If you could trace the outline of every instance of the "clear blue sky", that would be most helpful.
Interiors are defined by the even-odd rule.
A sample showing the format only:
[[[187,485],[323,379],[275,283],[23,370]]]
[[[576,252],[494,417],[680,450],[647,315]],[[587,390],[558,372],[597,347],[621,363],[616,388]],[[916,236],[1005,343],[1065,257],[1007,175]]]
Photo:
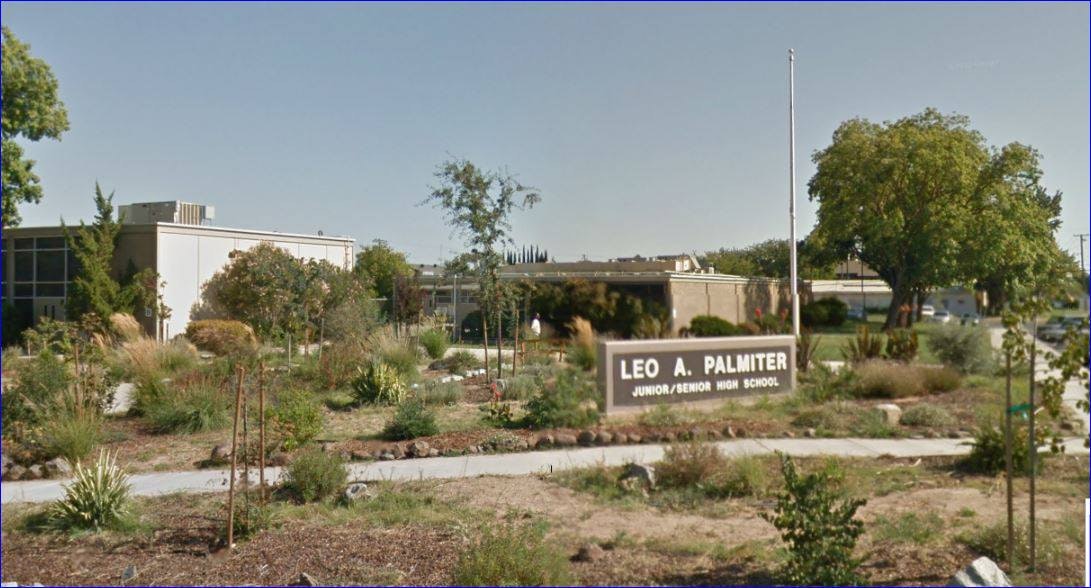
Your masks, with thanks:
[[[42,205],[22,207],[26,227],[91,216],[93,181],[117,192],[116,202],[178,199],[213,204],[221,226],[351,235],[362,243],[381,237],[426,263],[460,248],[435,209],[417,206],[428,194],[434,168],[451,153],[490,168],[505,167],[544,193],[541,207],[517,216],[517,241],[540,244],[560,260],[714,249],[787,236],[787,48],[797,49],[797,113],[801,236],[814,224],[814,206],[805,196],[812,152],[827,145],[838,123],[857,115],[881,122],[932,107],[967,114],[992,145],[1022,141],[1042,151],[1046,186],[1065,192],[1061,246],[1076,251],[1075,233],[1089,230],[1089,4],[863,5],[451,4],[81,4],[3,2],[2,21],[54,68],[73,128],[61,140],[29,146],[46,191]]]

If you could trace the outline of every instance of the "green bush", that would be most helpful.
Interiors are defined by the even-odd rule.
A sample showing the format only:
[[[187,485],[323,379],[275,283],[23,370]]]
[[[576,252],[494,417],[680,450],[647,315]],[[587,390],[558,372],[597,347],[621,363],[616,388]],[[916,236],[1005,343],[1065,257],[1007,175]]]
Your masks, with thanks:
[[[856,571],[861,561],[853,556],[855,545],[863,530],[863,523],[855,518],[856,511],[867,501],[846,498],[836,486],[838,481],[827,471],[820,471],[802,476],[797,471],[794,463],[788,456],[781,454],[781,469],[785,484],[772,513],[763,513],[762,516],[776,527],[788,549],[788,559],[782,571],[784,582],[790,585],[859,585],[862,579]]]
[[[691,321],[688,329],[688,333],[696,337],[715,337],[734,336],[743,334],[740,328],[726,320],[720,317],[712,315],[699,315],[694,317]]]
[[[842,350],[842,354],[846,361],[853,363],[860,363],[869,360],[881,358],[883,349],[883,339],[881,335],[873,335],[866,325],[861,325],[857,329],[855,338],[848,341]]]
[[[267,417],[270,428],[278,445],[285,451],[292,451],[304,445],[321,433],[324,423],[323,413],[315,398],[307,391],[295,388],[288,388],[278,392],[273,406],[267,409]]]
[[[53,504],[49,510],[50,522],[56,527],[62,529],[86,529],[97,530],[116,528],[124,519],[128,513],[130,498],[130,488],[127,475],[116,465],[116,455],[111,455],[102,450],[96,463],[87,468],[78,462],[74,467],[74,480],[64,488],[65,497]]]
[[[341,340],[332,343],[322,351],[321,355],[316,361],[315,369],[311,372],[309,380],[316,382],[323,389],[331,390],[348,387],[356,376],[358,367],[370,361],[370,355],[366,346],[355,340]],[[293,376],[303,370],[293,371]],[[306,366],[306,359],[300,367]]]
[[[886,346],[886,356],[891,360],[908,363],[917,357],[919,343],[917,333],[911,329],[892,329],[888,334]]]
[[[158,433],[194,433],[222,429],[231,424],[231,416],[234,404],[232,395],[227,389],[222,389],[215,381],[208,378],[198,378],[174,387],[145,408],[145,415],[154,431]]]
[[[132,398],[132,402],[129,410],[130,414],[138,416],[146,415],[150,407],[162,401],[168,393],[168,386],[160,377],[151,377],[153,378],[139,380],[134,383],[134,390]]]
[[[855,371],[845,368],[835,371],[824,364],[818,363],[806,372],[798,375],[799,385],[796,393],[807,402],[816,403],[822,403],[839,398],[845,398],[851,396],[855,387]]]
[[[565,427],[584,427],[598,423],[600,416],[596,401],[597,393],[594,383],[582,373],[575,370],[566,370],[558,374],[557,379],[528,401],[525,407],[524,425],[534,429]]]
[[[820,434],[832,433],[846,428],[848,424],[848,415],[846,410],[843,406],[833,405],[825,405],[803,409],[798,415],[793,418],[792,424],[798,427],[814,428]]]
[[[865,398],[899,398],[923,395],[926,391],[921,370],[916,367],[898,363],[882,361],[867,361],[856,368],[856,384],[855,392],[858,397]]]
[[[358,374],[352,384],[353,395],[358,404],[374,403],[379,404],[398,404],[407,397],[408,391],[397,370],[381,362],[374,362],[369,364],[364,368],[358,368]]]
[[[336,494],[347,484],[347,473],[340,459],[337,455],[316,449],[311,449],[301,453],[291,460],[286,469],[283,489],[298,500],[305,503],[323,500]]]
[[[827,297],[822,299],[805,304],[800,309],[800,317],[802,324],[809,327],[828,326],[839,326],[844,323],[847,318],[848,310],[847,304],[835,298]]]
[[[445,367],[450,373],[455,374],[462,375],[468,370],[481,368],[482,362],[473,352],[462,350],[454,352],[443,360]]]
[[[983,425],[976,430],[970,453],[962,463],[966,469],[973,472],[988,475],[994,475],[1005,470],[1006,465],[1005,446],[1005,435],[1002,429],[989,425]],[[1012,459],[1014,475],[1024,475],[1029,473],[1030,455],[1028,427],[1017,420],[1012,421]],[[1042,445],[1044,440],[1041,431],[1036,431],[1038,438],[1038,446]],[[1042,461],[1044,454],[1039,454],[1038,463]]]
[[[425,349],[428,355],[431,359],[436,360],[443,358],[450,345],[450,339],[446,333],[438,330],[427,330],[419,333],[419,339],[420,343]]]
[[[407,399],[399,404],[391,420],[387,422],[382,432],[383,438],[390,440],[405,440],[438,434],[438,428],[435,422],[435,416],[423,403],[416,399]]]
[[[909,426],[936,427],[944,427],[949,426],[954,423],[954,419],[950,413],[943,407],[931,404],[923,403],[908,407],[902,414],[900,418],[900,423]]]
[[[957,540],[978,554],[1013,567],[1028,564],[1030,560],[1029,527],[1025,519],[1018,518],[1014,521],[1013,562],[1007,562],[1007,522],[1002,518],[994,523],[986,525],[973,525],[968,532],[958,535]],[[1050,569],[1064,565],[1071,560],[1071,556],[1065,553],[1062,541],[1058,540],[1058,534],[1039,527],[1036,537],[1036,563],[1039,569]]]
[[[92,411],[78,411],[73,413],[61,413],[56,415],[42,432],[42,444],[46,457],[62,457],[71,464],[75,464],[81,461],[91,453],[102,441],[102,418],[96,413]]]
[[[796,366],[799,372],[803,373],[807,372],[813,363],[813,359],[817,351],[821,338],[814,336],[808,331],[804,331],[797,337],[796,344]]]
[[[944,519],[934,512],[918,513],[913,511],[890,517],[883,515],[878,515],[874,522],[874,531],[871,536],[877,540],[898,543],[910,542],[919,545],[923,545],[935,539],[941,535],[945,525]]]
[[[657,480],[662,486],[678,488],[693,487],[708,482],[725,468],[727,461],[716,445],[692,441],[668,446],[665,452],[663,460],[657,464],[656,471]]]
[[[414,396],[426,405],[452,405],[461,401],[463,396],[463,386],[458,382],[451,381],[443,383],[434,380],[422,384],[419,388],[414,391]]]
[[[542,390],[545,384],[543,379],[539,375],[528,373],[524,373],[507,380],[503,392],[503,398],[507,400],[527,400]]]
[[[382,363],[394,369],[399,375],[402,381],[407,382],[415,381],[419,377],[418,363],[420,359],[418,348],[407,340],[393,340],[382,343],[379,352],[379,357]]]
[[[15,439],[25,433],[27,428],[40,424],[44,413],[44,408],[51,404],[73,381],[66,364],[50,351],[44,350],[31,360],[23,362],[15,369],[14,377],[15,383],[3,391],[2,398],[2,423],[4,436]]]
[[[536,525],[517,526],[505,525],[498,528],[484,526],[478,538],[461,553],[453,573],[452,584],[470,586],[541,586],[570,585],[575,582],[570,573],[568,561],[560,551],[546,543],[544,527]]]
[[[274,511],[268,506],[263,506],[256,501],[236,499],[234,507],[235,513],[233,520],[233,540],[238,540],[251,538],[259,532],[272,526],[274,521]],[[224,538],[226,541],[226,532]]]
[[[933,368],[921,366],[917,368],[922,380],[922,384],[925,389],[932,393],[947,392],[957,389],[961,384],[961,374],[956,370],[948,367],[938,368]]]
[[[246,354],[254,351],[257,344],[253,329],[241,321],[230,320],[208,319],[189,322],[186,329],[186,338],[198,348],[223,356],[237,354]]]
[[[994,368],[993,352],[988,331],[981,326],[940,325],[931,331],[928,338],[929,347],[937,357],[946,365],[965,373],[987,374],[992,372]]]

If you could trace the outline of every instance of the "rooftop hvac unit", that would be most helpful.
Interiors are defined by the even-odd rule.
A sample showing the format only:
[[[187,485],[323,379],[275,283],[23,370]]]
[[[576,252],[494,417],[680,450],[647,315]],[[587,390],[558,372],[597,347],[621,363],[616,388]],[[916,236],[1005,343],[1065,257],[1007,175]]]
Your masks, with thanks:
[[[136,203],[119,206],[119,213],[124,224],[143,224],[170,223],[194,225],[201,225],[214,219],[215,207],[178,201],[168,201],[164,202]]]

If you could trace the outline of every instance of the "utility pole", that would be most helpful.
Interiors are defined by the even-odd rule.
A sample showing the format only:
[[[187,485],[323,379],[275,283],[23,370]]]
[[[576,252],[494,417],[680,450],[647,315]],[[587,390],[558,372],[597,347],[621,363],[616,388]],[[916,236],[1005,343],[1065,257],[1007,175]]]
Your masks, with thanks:
[[[790,194],[789,210],[790,216],[790,271],[793,336],[800,337],[800,310],[798,294],[798,281],[796,227],[796,181],[795,158],[795,124],[794,101],[794,66],[795,58],[794,49],[789,49],[789,124]]]
[[[1088,233],[1074,235],[1080,240],[1080,258],[1081,280],[1085,289],[1088,288],[1087,274],[1085,269],[1084,250],[1084,242],[1089,237]]]

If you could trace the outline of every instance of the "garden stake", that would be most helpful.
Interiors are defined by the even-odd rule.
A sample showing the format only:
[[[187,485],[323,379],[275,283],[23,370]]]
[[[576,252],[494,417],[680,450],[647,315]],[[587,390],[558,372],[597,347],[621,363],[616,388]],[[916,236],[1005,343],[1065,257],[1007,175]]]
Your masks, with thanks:
[[[265,415],[264,364],[262,361],[259,365],[259,441],[260,446],[259,453],[259,491],[260,501],[263,507],[266,502],[264,469],[265,471],[265,454],[266,450],[265,435]]]
[[[237,380],[232,442],[231,463],[231,472],[229,484],[228,509],[227,544],[228,551],[233,549],[234,497],[236,471],[238,430],[239,416],[242,394],[242,378],[244,370],[240,365],[237,369]]]
[[[1037,328],[1037,314],[1033,319],[1033,327],[1030,356],[1029,409],[1030,476],[1029,485],[1029,547],[1030,551],[1029,558],[1029,570],[1033,573],[1036,569],[1036,507],[1035,503],[1036,483],[1037,450],[1035,424],[1035,376]]]
[[[1007,561],[1010,567],[1013,562],[1014,538],[1013,491],[1012,483],[1013,473],[1012,438],[1011,385],[1012,377],[1011,352],[1009,349],[1006,353],[1006,367],[1005,371],[1006,377],[1005,396],[1006,400],[1005,421],[1005,452],[1007,504]]]

